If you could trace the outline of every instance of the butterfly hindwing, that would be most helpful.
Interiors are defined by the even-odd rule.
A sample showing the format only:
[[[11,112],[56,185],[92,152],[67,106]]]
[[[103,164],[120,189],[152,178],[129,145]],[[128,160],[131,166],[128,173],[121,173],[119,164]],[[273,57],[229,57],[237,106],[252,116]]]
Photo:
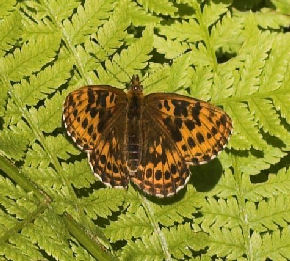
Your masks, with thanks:
[[[104,85],[105,86],[98,85],[96,86],[87,86],[79,89],[69,94],[66,99],[64,104],[63,119],[68,135],[72,137],[72,138],[79,147],[84,150],[93,150],[97,145],[102,133],[119,117],[119,113],[124,109],[124,105],[127,101],[126,95],[123,91],[113,87]]]
[[[145,97],[146,110],[151,114],[163,129],[167,136],[172,139],[181,155],[187,163],[196,165],[205,163],[216,157],[219,152],[223,149],[227,142],[232,130],[231,118],[221,109],[206,102],[196,99],[174,94],[165,94],[157,93],[155,94],[151,94]]]
[[[143,142],[142,157],[139,167],[135,173],[131,173],[131,181],[137,185],[142,190],[146,193],[160,197],[172,196],[185,186],[189,179],[190,173],[185,162],[174,145],[169,138],[165,136],[162,130],[146,112],[144,112],[142,123],[142,138]]]
[[[124,158],[123,150],[124,144],[124,125],[119,119],[123,119],[122,115],[114,124],[111,128],[109,132],[104,133],[101,138],[100,141],[94,150],[88,152],[89,162],[94,174],[102,180],[102,182],[109,186],[114,187],[127,187],[129,177],[128,172]]]

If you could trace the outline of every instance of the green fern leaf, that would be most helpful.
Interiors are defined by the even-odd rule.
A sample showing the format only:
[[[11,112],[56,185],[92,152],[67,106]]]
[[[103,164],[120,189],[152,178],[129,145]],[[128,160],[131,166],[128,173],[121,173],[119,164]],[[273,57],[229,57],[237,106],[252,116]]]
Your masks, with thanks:
[[[72,17],[72,23],[68,20],[64,20],[64,28],[67,34],[69,34],[73,45],[76,45],[85,42],[85,36],[89,35],[95,32],[96,28],[103,24],[104,20],[108,18],[113,7],[112,5],[114,1],[107,1],[101,0],[97,1],[91,0],[87,0],[84,6],[80,5],[77,10],[77,14]]]
[[[16,49],[12,56],[11,54],[0,60],[0,70],[1,78],[7,80],[7,79],[15,81],[18,81],[22,79],[22,77],[30,75],[33,72],[41,69],[39,68],[52,60],[59,46],[59,36],[55,35],[54,37],[44,37],[36,41],[32,41],[28,43],[23,45],[22,49]]]
[[[0,18],[2,19],[7,16],[8,16],[10,12],[14,9],[15,9],[16,1],[17,0],[8,0],[6,1],[2,3],[1,2],[0,11]]]
[[[180,41],[182,41],[186,40],[189,42],[193,42],[200,41],[202,38],[202,33],[198,24],[196,21],[191,19],[189,22],[185,22],[179,23],[177,22],[169,26],[164,26],[160,27],[160,34],[162,35],[166,35],[166,37],[172,40],[176,39]]]
[[[258,150],[263,150],[267,144],[263,140],[261,134],[259,134],[252,117],[249,112],[246,105],[242,103],[235,103],[234,105],[232,104],[225,107],[229,114],[233,116],[233,122],[235,134],[231,139],[230,144],[234,147],[238,149],[248,149],[252,146]]]
[[[153,228],[150,223],[145,213],[143,208],[139,208],[136,213],[132,213],[130,212],[125,215],[119,217],[118,221],[112,223],[111,225],[106,227],[105,231],[104,231],[106,236],[113,242],[120,240],[126,239],[139,238],[145,234],[150,234],[153,232]]]
[[[4,20],[0,23],[0,29],[1,33],[0,42],[0,53],[1,57],[8,51],[19,37],[21,30],[21,18],[18,12],[16,11],[15,11]]]
[[[208,27],[217,21],[221,15],[222,16],[228,9],[226,8],[230,5],[227,4],[219,3],[210,2],[212,3],[205,5],[204,9],[203,10],[202,17],[204,24]]]
[[[166,258],[170,258],[169,253],[165,254],[159,242],[156,234],[152,235],[143,237],[142,240],[137,240],[134,242],[130,242],[126,247],[125,245],[124,249],[121,254],[121,259],[124,260],[133,260],[131,259],[138,260],[163,260]]]
[[[177,259],[183,260],[189,257],[192,259],[192,251],[196,252],[201,251],[205,248],[207,240],[209,239],[207,234],[202,232],[196,232],[192,229],[188,223],[181,225],[176,228],[174,227],[170,229],[163,231],[166,238],[167,238],[170,252],[173,257]]]
[[[9,158],[13,158],[17,160],[21,159],[25,153],[27,146],[31,141],[31,131],[23,121],[20,121],[16,126],[12,126],[8,129],[2,130],[0,133],[0,151]]]
[[[137,0],[137,1],[146,11],[148,10],[157,14],[169,15],[173,15],[177,10],[173,5],[172,3],[167,0],[156,1],[152,0]]]

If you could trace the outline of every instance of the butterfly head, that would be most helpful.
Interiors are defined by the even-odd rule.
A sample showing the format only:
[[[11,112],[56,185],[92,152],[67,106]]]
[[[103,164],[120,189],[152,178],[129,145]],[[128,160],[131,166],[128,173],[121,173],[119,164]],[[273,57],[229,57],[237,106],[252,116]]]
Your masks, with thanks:
[[[138,75],[133,75],[131,82],[128,88],[130,92],[131,91],[132,91],[136,93],[142,93],[143,91],[143,86],[142,86]]]

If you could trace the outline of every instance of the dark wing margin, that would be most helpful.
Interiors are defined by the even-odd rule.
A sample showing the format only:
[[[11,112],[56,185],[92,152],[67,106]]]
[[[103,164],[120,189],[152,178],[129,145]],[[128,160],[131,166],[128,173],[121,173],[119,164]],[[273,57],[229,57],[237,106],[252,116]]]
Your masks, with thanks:
[[[218,154],[226,145],[232,130],[232,123],[230,117],[220,108],[209,103],[196,99],[176,94],[165,94],[155,93],[146,96],[144,101],[146,108],[150,115],[155,115],[155,120],[157,120],[167,137],[172,139],[176,145],[176,147],[186,163],[196,165],[203,164],[215,158]]]

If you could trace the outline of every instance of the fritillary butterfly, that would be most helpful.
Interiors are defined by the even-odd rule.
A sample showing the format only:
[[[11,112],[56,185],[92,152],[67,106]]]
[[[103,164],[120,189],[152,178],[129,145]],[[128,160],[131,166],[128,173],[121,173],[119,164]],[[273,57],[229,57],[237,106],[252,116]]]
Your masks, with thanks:
[[[106,85],[86,86],[70,93],[67,97],[64,105],[63,118],[64,124],[68,134],[81,149],[87,152],[89,162],[93,172],[105,184],[114,187],[127,187],[130,180],[146,193],[160,197],[168,197],[175,194],[186,185],[190,176],[189,165],[197,165],[206,163],[215,157],[225,147],[232,130],[231,118],[221,109],[203,101],[176,94],[154,93],[144,96],[138,76],[133,76],[128,92]]]

